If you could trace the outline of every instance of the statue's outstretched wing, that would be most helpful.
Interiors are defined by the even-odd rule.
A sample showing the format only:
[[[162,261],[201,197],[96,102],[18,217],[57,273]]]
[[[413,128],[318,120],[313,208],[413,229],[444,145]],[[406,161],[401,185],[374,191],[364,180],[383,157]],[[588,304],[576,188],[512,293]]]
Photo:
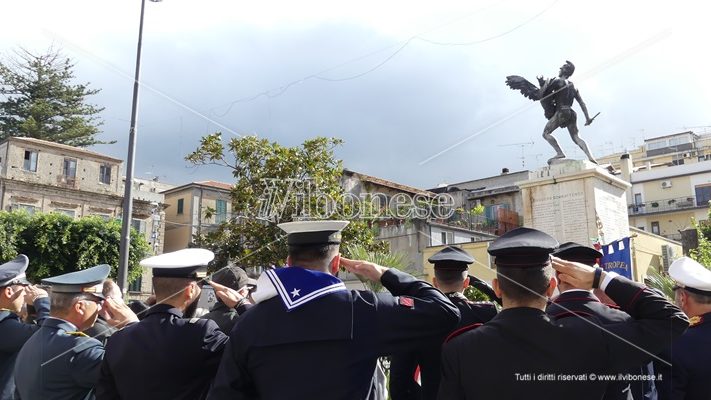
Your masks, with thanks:
[[[506,85],[515,90],[519,90],[524,96],[530,99],[535,101],[540,100],[540,88],[527,80],[520,76],[511,75],[506,77]]]

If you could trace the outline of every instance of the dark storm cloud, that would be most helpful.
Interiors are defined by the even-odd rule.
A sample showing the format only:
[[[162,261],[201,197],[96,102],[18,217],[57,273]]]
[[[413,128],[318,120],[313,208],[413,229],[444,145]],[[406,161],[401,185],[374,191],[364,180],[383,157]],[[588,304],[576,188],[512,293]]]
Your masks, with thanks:
[[[524,168],[539,168],[553,152],[540,136],[545,121],[541,108],[503,85],[506,74],[519,74],[533,81],[536,75],[552,76],[567,58],[579,67],[573,78],[592,114],[602,112],[593,125],[580,130],[596,156],[641,144],[644,138],[677,132],[685,126],[707,125],[711,94],[703,54],[697,52],[703,38],[693,30],[705,27],[686,19],[703,13],[684,13],[685,19],[676,19],[665,7],[645,2],[643,9],[628,3],[602,2],[593,8],[571,7],[566,2],[504,2],[444,30],[430,31],[422,36],[441,45],[359,24],[324,18],[318,22],[257,25],[220,23],[222,4],[208,3],[215,26],[203,23],[201,30],[179,26],[191,22],[169,13],[190,4],[177,2],[152,10],[144,39],[143,82],[162,94],[144,88],[141,92],[136,177],[159,176],[162,181],[177,183],[203,179],[232,180],[229,171],[211,167],[192,168],[183,158],[198,145],[199,137],[220,130],[226,140],[233,137],[229,130],[268,138],[290,146],[317,135],[341,137],[346,143],[336,152],[348,168],[410,185],[428,187],[498,174],[504,166],[513,170]],[[77,78],[104,90],[92,100],[106,107],[103,138],[117,140],[118,144],[95,147],[99,151],[125,159],[135,53],[135,36],[122,31],[114,35],[97,31],[99,41],[80,51],[71,45],[78,39],[54,37],[77,61]],[[569,156],[583,157],[565,132],[554,133]],[[390,20],[395,24],[407,20],[409,10],[399,10]],[[339,83],[316,79],[313,74],[332,79],[362,76]],[[329,68],[367,54],[371,55],[333,69]],[[373,10],[373,18],[382,10]],[[549,10],[532,20],[542,10]]]

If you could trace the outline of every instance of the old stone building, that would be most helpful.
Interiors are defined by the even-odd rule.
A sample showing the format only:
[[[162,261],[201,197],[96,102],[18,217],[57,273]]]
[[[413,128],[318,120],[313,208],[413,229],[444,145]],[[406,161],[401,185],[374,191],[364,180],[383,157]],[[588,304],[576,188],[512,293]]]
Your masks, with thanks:
[[[0,209],[8,211],[22,208],[31,214],[37,212],[59,212],[75,218],[93,215],[107,219],[121,218],[124,184],[121,174],[122,160],[84,149],[32,138],[12,137],[0,143]],[[140,185],[135,192],[132,217],[132,226],[145,235],[156,255],[163,252],[163,228],[162,219],[164,204],[160,190],[141,189]],[[150,293],[150,279],[141,279],[130,287],[135,292]]]

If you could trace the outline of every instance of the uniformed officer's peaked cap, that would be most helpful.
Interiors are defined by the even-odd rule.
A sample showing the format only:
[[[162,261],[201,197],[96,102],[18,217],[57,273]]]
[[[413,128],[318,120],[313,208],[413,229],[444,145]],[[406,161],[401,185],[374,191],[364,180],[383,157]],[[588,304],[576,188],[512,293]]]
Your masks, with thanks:
[[[553,256],[561,258],[568,261],[579,262],[590,266],[594,265],[597,259],[603,256],[601,252],[593,248],[589,247],[573,242],[567,242],[557,247],[559,248],[552,253]]]
[[[474,258],[464,250],[460,248],[451,246],[448,246],[428,258],[428,262],[434,264],[434,268],[440,270],[457,270],[462,271],[468,269],[468,265],[474,262]]]
[[[296,221],[279,224],[277,226],[287,233],[287,244],[293,246],[302,246],[328,244],[339,244],[341,241],[341,231],[348,225],[349,221],[328,220],[323,221]]]
[[[672,263],[669,269],[669,274],[679,286],[690,292],[704,295],[711,296],[711,271],[691,258],[683,257]]]
[[[204,278],[207,274],[207,266],[214,258],[214,254],[211,250],[196,248],[189,248],[146,258],[139,263],[142,267],[152,268],[154,277],[187,278],[193,279]]]
[[[559,245],[556,239],[541,231],[525,227],[521,227],[508,232],[498,238],[492,242],[488,249],[488,253],[495,257],[495,262],[498,266],[511,267],[540,267],[546,265],[550,259],[550,255]]]
[[[29,263],[27,256],[23,255],[19,255],[14,259],[1,265],[0,266],[0,287],[3,287],[13,285],[30,285],[30,282],[26,279],[25,272]]]
[[[61,275],[54,277],[43,279],[42,284],[51,285],[51,289],[52,293],[68,293],[72,294],[85,293],[89,293],[100,298],[104,298],[102,293],[104,280],[108,277],[111,269],[109,265],[103,264],[86,269]]]

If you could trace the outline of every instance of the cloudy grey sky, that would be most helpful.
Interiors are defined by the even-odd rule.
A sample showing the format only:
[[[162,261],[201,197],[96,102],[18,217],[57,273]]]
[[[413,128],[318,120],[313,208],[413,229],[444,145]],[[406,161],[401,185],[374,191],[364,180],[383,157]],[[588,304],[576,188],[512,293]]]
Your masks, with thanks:
[[[144,35],[136,176],[178,184],[200,179],[232,180],[228,170],[212,167],[191,168],[183,159],[205,134],[222,130],[225,140],[235,135],[254,134],[292,146],[312,136],[337,136],[346,141],[336,152],[349,169],[424,188],[498,174],[502,167],[521,170],[523,153],[526,169],[542,167],[553,151],[540,135],[545,121],[540,107],[504,86],[505,75],[519,74],[533,81],[536,75],[553,76],[567,58],[578,66],[573,79],[592,113],[602,112],[593,125],[580,130],[596,156],[633,147],[647,138],[711,124],[711,81],[708,76],[711,4],[703,1],[575,1],[571,0],[433,1],[391,0],[347,2],[320,0],[282,1],[168,0],[146,4]],[[0,7],[5,17],[0,29],[0,49],[5,56],[20,46],[39,53],[54,44],[76,61],[76,77],[103,91],[90,100],[105,107],[102,138],[118,143],[94,147],[98,151],[125,159],[140,0],[7,0]],[[563,130],[555,134],[570,156],[584,158]]]

